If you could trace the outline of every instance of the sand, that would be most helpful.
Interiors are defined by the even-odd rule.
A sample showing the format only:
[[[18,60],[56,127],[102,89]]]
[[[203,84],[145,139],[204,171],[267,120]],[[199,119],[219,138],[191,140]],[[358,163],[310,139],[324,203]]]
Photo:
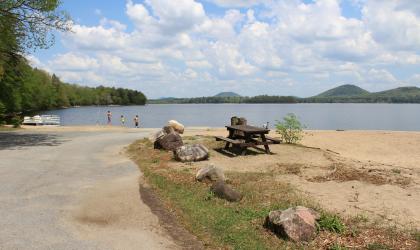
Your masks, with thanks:
[[[269,146],[274,155],[267,155],[256,151],[252,155],[233,157],[229,157],[218,152],[212,151],[210,160],[206,162],[194,163],[194,167],[199,168],[210,163],[220,167],[226,171],[245,172],[274,172],[278,181],[288,182],[315,199],[326,208],[337,212],[345,216],[353,216],[359,214],[407,228],[420,228],[420,132],[376,131],[305,131],[305,136],[300,146],[294,146],[282,144]],[[228,135],[225,129],[208,129],[188,129],[184,135]],[[183,164],[175,163],[179,168]],[[277,136],[274,132],[270,136]]]

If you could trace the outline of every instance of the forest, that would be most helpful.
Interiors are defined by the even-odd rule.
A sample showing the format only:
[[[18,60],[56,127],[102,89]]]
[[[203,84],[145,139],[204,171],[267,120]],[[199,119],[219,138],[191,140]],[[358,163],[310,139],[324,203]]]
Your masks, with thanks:
[[[100,87],[86,87],[62,82],[58,77],[43,70],[31,67],[24,56],[37,49],[47,49],[54,44],[54,31],[67,32],[71,31],[71,22],[67,14],[59,9],[60,0],[0,0],[0,122],[8,118],[37,111],[74,106],[91,105],[129,105],[134,104],[143,106],[146,102],[146,96],[141,91],[120,88]]]

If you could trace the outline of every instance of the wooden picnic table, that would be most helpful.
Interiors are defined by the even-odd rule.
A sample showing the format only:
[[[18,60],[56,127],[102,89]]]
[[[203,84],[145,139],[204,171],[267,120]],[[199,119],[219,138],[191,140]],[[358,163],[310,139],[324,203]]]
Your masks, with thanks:
[[[232,146],[239,147],[242,155],[245,155],[248,147],[258,148],[257,145],[263,145],[266,153],[268,154],[270,153],[269,144],[278,144],[282,141],[277,139],[266,136],[270,130],[253,126],[247,125],[234,125],[230,126],[225,126],[229,132],[228,137],[215,136],[216,141],[225,141],[226,143],[224,148],[227,149],[229,148],[230,144],[232,144]]]

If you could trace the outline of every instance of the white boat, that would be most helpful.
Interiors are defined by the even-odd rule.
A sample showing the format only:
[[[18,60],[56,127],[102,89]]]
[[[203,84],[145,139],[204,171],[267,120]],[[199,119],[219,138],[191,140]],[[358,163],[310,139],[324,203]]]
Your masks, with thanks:
[[[60,120],[60,116],[56,115],[44,115],[38,116],[40,115],[36,115],[32,117],[29,116],[25,116],[24,119],[23,124],[26,125],[36,125],[34,126],[43,125],[60,125],[61,121]]]

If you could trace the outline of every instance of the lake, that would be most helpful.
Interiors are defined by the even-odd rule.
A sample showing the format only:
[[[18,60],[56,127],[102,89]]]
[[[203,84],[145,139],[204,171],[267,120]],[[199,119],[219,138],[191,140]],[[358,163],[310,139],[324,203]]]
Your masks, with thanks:
[[[295,113],[302,123],[309,129],[332,130],[340,129],[349,130],[387,130],[420,131],[420,104],[152,104],[144,106],[93,106],[55,110],[42,112],[42,114],[55,114],[61,116],[61,123],[66,126],[79,125],[85,125],[106,124],[106,113],[109,109],[112,113],[112,125],[119,125],[120,115],[124,115],[126,119],[126,126],[133,127],[133,117],[139,114],[141,127],[162,127],[169,119],[175,119],[187,126],[223,127],[229,123],[232,116],[242,116],[247,118],[249,124],[260,126],[268,121],[272,129],[276,120],[280,120],[288,113]]]

